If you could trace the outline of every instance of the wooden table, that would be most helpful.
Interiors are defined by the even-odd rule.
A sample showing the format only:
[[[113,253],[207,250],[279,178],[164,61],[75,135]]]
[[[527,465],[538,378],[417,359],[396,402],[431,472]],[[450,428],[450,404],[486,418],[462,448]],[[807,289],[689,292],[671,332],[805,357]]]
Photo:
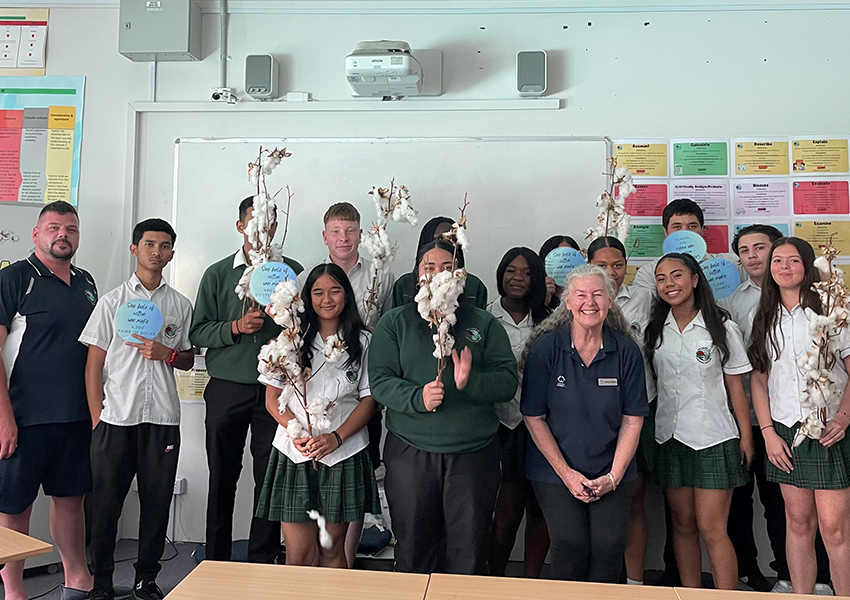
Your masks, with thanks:
[[[776,595],[762,592],[704,589],[686,588],[676,587],[675,590],[680,600],[776,600]],[[816,598],[812,595],[794,595],[793,598]],[[756,597],[761,595],[761,598]]]
[[[50,553],[53,548],[50,544],[30,537],[21,533],[2,527],[0,527],[0,564],[9,563],[44,554]]]
[[[470,576],[439,574],[432,574],[425,600],[528,600],[538,598],[548,600],[575,600],[592,598],[596,600],[680,600],[673,588],[648,586],[630,586],[611,584],[585,583],[531,579]]]
[[[232,600],[237,598],[247,600],[292,600],[298,598],[316,600],[423,600],[428,586],[429,575],[356,570],[212,561],[206,560],[201,563],[167,596],[167,600]]]

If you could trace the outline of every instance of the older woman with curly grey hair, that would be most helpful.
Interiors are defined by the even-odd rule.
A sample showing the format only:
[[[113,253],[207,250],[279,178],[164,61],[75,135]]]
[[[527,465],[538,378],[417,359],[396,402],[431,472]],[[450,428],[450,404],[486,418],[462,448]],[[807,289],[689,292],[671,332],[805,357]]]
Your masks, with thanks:
[[[565,282],[562,306],[542,324],[529,339],[524,362],[521,411],[534,444],[530,444],[525,468],[546,519],[551,541],[552,573],[556,579],[617,583],[620,578],[627,539],[629,508],[636,476],[635,455],[644,416],[649,412],[642,355],[636,342],[632,339],[630,326],[614,302],[616,292],[613,282],[603,269],[594,265],[582,265],[571,271]]]

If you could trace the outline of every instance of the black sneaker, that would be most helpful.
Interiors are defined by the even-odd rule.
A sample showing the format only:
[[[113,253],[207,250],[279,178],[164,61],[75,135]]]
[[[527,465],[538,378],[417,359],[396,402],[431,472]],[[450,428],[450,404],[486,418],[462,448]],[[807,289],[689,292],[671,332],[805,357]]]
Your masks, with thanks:
[[[759,592],[770,592],[773,587],[765,577],[759,570],[755,570],[742,579],[745,584],[753,590]]]
[[[163,600],[164,596],[162,591],[154,581],[138,581],[134,587],[131,596],[132,600]]]
[[[114,591],[111,589],[93,589],[90,593],[88,597],[89,600],[114,600],[115,598]]]

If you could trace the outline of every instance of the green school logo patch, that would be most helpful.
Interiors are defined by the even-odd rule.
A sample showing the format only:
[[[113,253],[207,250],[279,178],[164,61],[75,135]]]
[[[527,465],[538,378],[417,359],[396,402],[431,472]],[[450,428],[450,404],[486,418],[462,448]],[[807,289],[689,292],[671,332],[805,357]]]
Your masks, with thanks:
[[[478,343],[482,338],[480,331],[476,328],[472,327],[465,330],[466,339],[473,343]]]
[[[95,295],[93,291],[92,290],[86,289],[84,293],[88,301],[93,305],[95,305],[97,300]]]
[[[640,323],[636,322],[632,322],[634,323],[631,323],[631,328],[633,332],[637,335],[641,335],[642,333]]]
[[[696,353],[696,359],[701,363],[706,364],[711,361],[711,347],[699,347]]]
[[[163,330],[165,337],[169,339],[175,339],[177,332],[177,324],[171,323],[165,326]]]
[[[354,369],[348,369],[345,374],[346,378],[349,383],[353,384],[357,383],[359,378],[359,374],[358,370]]]

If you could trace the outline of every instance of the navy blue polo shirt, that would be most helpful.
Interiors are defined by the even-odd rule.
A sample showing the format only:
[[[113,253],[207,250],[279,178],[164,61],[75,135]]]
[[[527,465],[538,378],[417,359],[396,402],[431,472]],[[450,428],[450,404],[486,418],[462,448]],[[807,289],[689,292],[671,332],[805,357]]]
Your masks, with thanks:
[[[28,259],[16,262],[0,271],[0,324],[6,328],[8,335],[2,349],[2,357],[8,375],[9,395],[18,427],[44,424],[83,421],[90,419],[85,387],[85,368],[88,350],[78,339],[97,301],[97,290],[92,276],[84,270],[71,265],[71,286],[54,275],[33,254]]]
[[[604,326],[603,331],[603,346],[589,366],[585,366],[577,350],[573,347],[569,326],[565,325],[538,337],[531,345],[524,367],[522,384],[521,411],[524,416],[543,416],[569,466],[589,479],[594,479],[609,472],[613,463],[622,416],[646,416],[649,412],[645,383],[644,364],[639,347],[631,338]],[[563,483],[552,467],[530,438],[525,471],[530,480],[548,483]],[[637,475],[634,458],[622,481],[630,481]]]

